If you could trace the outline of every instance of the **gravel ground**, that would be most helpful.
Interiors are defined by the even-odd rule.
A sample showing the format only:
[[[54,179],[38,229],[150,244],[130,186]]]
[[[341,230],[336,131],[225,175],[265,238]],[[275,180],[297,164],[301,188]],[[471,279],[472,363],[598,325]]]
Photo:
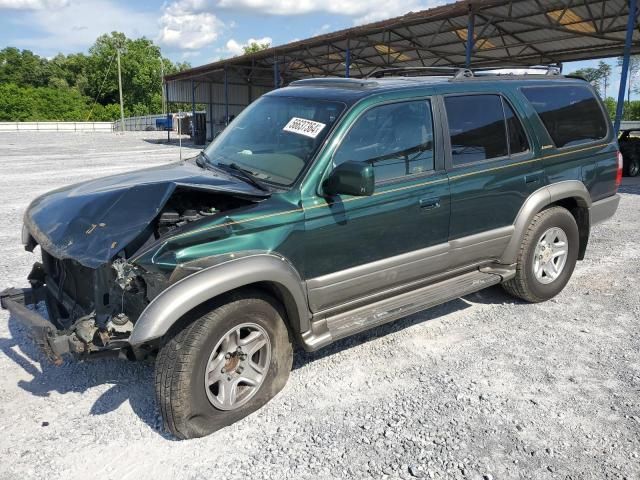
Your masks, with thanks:
[[[345,340],[312,355],[297,351],[289,384],[271,403],[246,419],[207,438],[177,442],[162,432],[153,397],[153,364],[109,360],[53,366],[39,364],[37,352],[15,320],[0,312],[0,478],[128,479],[151,478],[408,478],[531,479],[640,478],[640,295],[640,183],[623,186],[622,202],[615,218],[593,230],[586,261],[580,262],[566,290],[554,300],[534,306],[515,301],[495,287]],[[34,258],[20,247],[21,214],[29,201],[40,193],[75,181],[177,159],[177,147],[143,140],[150,135],[72,134],[20,134],[0,135],[0,215],[7,223],[0,231],[2,288],[22,284]]]

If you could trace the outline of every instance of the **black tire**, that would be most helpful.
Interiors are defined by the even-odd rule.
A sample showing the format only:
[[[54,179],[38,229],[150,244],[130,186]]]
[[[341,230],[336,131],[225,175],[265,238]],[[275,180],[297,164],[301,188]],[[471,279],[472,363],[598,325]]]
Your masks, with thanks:
[[[634,177],[640,175],[640,157],[637,155],[632,155],[625,161],[626,165],[625,170],[625,175],[629,177]]]
[[[524,237],[518,256],[516,266],[516,276],[502,284],[504,289],[511,295],[529,302],[541,302],[549,299],[561,292],[568,282],[572,274],[576,264],[579,248],[579,232],[577,224],[572,214],[563,207],[552,207],[537,214],[532,221]],[[535,248],[542,235],[551,227],[560,227],[567,236],[568,250],[566,262],[561,272],[555,280],[547,284],[542,283],[535,277],[533,265]]]
[[[156,397],[162,416],[165,429],[180,439],[186,439],[206,436],[245,417],[263,406],[285,386],[292,366],[292,344],[281,307],[274,299],[257,290],[245,290],[226,295],[212,304],[206,305],[193,311],[188,319],[193,321],[167,341],[160,351],[156,360],[155,383]],[[267,334],[271,343],[271,351],[269,367],[256,393],[244,404],[233,410],[219,410],[209,400],[204,383],[205,373],[210,354],[223,336],[232,328],[248,321],[261,326]]]

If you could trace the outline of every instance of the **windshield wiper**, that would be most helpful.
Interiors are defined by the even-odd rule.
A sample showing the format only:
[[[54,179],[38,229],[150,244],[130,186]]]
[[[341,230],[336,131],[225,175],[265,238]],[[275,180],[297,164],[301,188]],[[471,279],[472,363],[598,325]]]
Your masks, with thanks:
[[[203,151],[199,152],[197,156],[196,157],[196,165],[202,168],[206,168],[207,164],[211,164],[210,160],[206,153]]]
[[[235,174],[234,176],[238,177],[242,179],[251,184],[257,188],[263,191],[269,192],[270,191],[264,184],[254,177],[254,173],[249,170],[241,167],[235,163],[218,163],[214,166],[221,167],[226,170],[232,170]]]

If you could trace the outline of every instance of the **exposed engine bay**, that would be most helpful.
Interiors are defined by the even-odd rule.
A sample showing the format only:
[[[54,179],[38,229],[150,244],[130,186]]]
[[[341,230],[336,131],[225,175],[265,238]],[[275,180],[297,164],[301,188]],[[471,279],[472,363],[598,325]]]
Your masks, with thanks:
[[[122,355],[134,355],[123,349],[138,317],[154,297],[171,284],[171,275],[148,271],[138,265],[128,262],[131,258],[162,243],[176,233],[193,224],[202,224],[224,212],[252,203],[249,199],[226,194],[178,187],[157,215],[135,239],[123,248],[109,261],[95,268],[88,267],[73,259],[55,257],[41,246],[42,262],[35,263],[28,279],[32,288],[34,304],[41,300],[46,303],[49,319],[57,328],[55,338],[44,339],[48,344],[50,358],[56,362],[61,361],[61,354],[68,353],[81,356],[112,352]],[[32,251],[37,243],[32,238],[25,248]],[[91,235],[94,231],[87,231],[85,235]]]

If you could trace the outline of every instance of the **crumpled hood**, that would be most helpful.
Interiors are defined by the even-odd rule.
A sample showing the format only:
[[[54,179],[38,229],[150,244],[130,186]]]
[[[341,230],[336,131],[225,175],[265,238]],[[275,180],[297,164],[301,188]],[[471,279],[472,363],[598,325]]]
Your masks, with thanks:
[[[267,193],[223,172],[202,169],[189,161],[175,164],[170,164],[102,178],[65,187],[40,196],[32,202],[25,213],[25,223],[34,239],[48,252],[58,258],[71,258],[90,268],[95,268],[111,260],[113,256],[135,239],[161,211],[177,187],[182,187],[251,198],[266,197]]]

